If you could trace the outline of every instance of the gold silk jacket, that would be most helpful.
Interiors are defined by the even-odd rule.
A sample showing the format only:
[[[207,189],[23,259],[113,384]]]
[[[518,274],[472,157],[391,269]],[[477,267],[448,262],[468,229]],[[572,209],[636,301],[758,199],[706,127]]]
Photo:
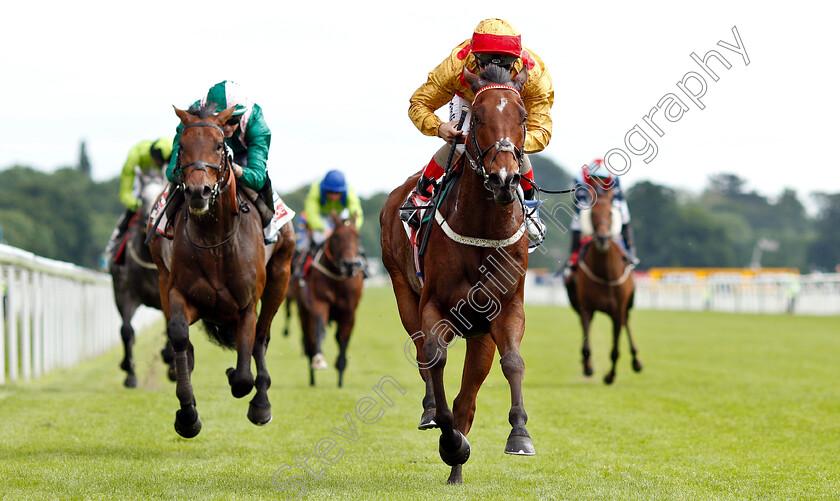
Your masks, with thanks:
[[[434,112],[446,104],[456,95],[471,101],[475,96],[463,78],[462,70],[465,66],[474,74],[479,70],[474,56],[469,50],[470,39],[455,48],[449,56],[429,73],[427,81],[416,90],[410,99],[409,116],[418,129],[425,135],[437,136],[439,126],[444,123]],[[524,145],[524,152],[528,154],[540,152],[548,145],[551,136],[552,124],[550,112],[554,99],[553,85],[548,71],[542,59],[527,48],[523,48],[522,55],[514,64],[514,70],[517,74],[526,64],[528,69],[528,78],[521,94],[528,116],[526,121],[527,133]]]

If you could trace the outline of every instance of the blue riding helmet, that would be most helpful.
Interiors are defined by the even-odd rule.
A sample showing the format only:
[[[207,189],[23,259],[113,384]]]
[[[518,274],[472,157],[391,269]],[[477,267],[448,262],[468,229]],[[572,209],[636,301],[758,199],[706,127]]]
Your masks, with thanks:
[[[345,176],[340,170],[330,170],[325,176],[320,185],[321,193],[321,204],[323,205],[326,201],[326,192],[342,193],[342,204],[346,206],[346,199],[348,187]]]

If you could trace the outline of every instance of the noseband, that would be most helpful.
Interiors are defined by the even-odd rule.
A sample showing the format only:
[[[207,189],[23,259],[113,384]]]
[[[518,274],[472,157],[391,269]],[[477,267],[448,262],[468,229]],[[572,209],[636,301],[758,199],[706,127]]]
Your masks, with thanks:
[[[180,149],[179,152],[175,171],[180,173],[180,177],[182,180],[180,184],[181,189],[185,190],[185,184],[183,180],[183,170],[188,167],[195,166],[193,170],[198,170],[206,172],[208,168],[221,172],[224,167],[225,170],[218,178],[211,191],[211,195],[210,204],[212,205],[221,193],[227,190],[230,186],[230,180],[227,174],[230,169],[229,157],[226,152],[222,152],[219,164],[212,164],[199,160],[182,165],[180,159]],[[207,122],[196,122],[184,126],[184,130],[193,127],[210,127],[215,129],[221,133],[224,142],[224,131],[217,125]],[[223,186],[220,183],[225,182]]]
[[[486,148],[482,149],[477,139],[476,129],[478,124],[476,122],[475,113],[473,113],[470,123],[470,136],[473,148],[477,154],[476,159],[470,154],[469,149],[465,149],[465,154],[470,164],[471,168],[483,178],[484,186],[487,190],[492,191],[489,183],[488,170],[492,169],[492,165],[497,155],[502,152],[511,152],[517,160],[517,170],[521,170],[523,159],[523,154],[521,149],[517,147],[508,139],[500,139]],[[496,84],[492,84],[481,88],[475,94],[472,104],[473,109],[478,97],[481,93],[490,90],[506,90],[514,92],[520,97],[520,92],[512,86]],[[496,149],[490,159],[489,167],[484,165],[484,158],[492,149]],[[523,122],[523,139],[527,132],[525,124]]]

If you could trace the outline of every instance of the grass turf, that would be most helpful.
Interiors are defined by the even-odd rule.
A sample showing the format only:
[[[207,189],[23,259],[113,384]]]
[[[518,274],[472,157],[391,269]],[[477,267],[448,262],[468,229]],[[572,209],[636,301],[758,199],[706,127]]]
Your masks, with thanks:
[[[180,439],[172,427],[177,400],[159,357],[164,323],[139,336],[136,353],[139,388],[122,388],[121,348],[74,368],[56,371],[37,381],[0,386],[0,497],[7,499],[285,499],[299,495],[312,499],[833,499],[840,497],[840,389],[838,385],[840,318],[635,311],[630,318],[644,371],[633,374],[624,338],[616,382],[610,387],[602,384],[611,346],[609,319],[596,315],[592,343],[595,377],[583,378],[580,363],[580,329],[576,317],[567,308],[527,307],[527,332],[521,349],[527,366],[524,385],[525,405],[537,456],[515,457],[502,454],[508,432],[509,389],[497,360],[479,395],[475,423],[469,435],[472,451],[461,486],[445,485],[449,470],[437,456],[438,431],[417,431],[423,387],[418,374],[403,354],[406,339],[390,288],[366,289],[351,345],[344,389],[337,389],[335,369],[316,373],[317,387],[308,387],[308,371],[295,321],[290,338],[281,336],[283,321],[278,318],[268,353],[274,421],[264,427],[253,426],[246,418],[248,398],[237,400],[230,395],[224,370],[235,363],[234,353],[210,344],[202,332],[193,331],[197,362],[192,382],[204,428],[194,440]],[[446,375],[450,404],[460,381],[464,342],[452,346]],[[392,407],[372,388],[388,375],[407,391],[403,395],[388,383],[381,386]],[[367,425],[359,420],[357,405],[369,405],[378,402],[367,415],[381,418]],[[315,458],[317,448],[331,444],[324,437],[334,440],[327,467]],[[328,337],[324,353],[331,363],[337,354],[336,344]]]

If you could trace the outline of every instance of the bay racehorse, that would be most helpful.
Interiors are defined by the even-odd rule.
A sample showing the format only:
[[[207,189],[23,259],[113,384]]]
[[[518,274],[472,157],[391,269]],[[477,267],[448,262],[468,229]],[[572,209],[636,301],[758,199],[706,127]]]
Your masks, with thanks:
[[[577,269],[565,280],[571,306],[578,313],[583,331],[582,361],[584,375],[589,376],[593,374],[589,336],[591,322],[595,311],[602,311],[611,317],[613,326],[613,347],[611,353],[612,367],[603,379],[606,384],[612,384],[615,378],[616,365],[619,355],[619,340],[622,327],[626,328],[632,359],[632,369],[637,372],[642,371],[642,365],[637,356],[637,350],[633,342],[628,321],[633,302],[635,289],[632,273],[634,266],[625,258],[626,254],[616,238],[620,233],[620,214],[612,208],[612,183],[590,176],[586,185],[595,196],[591,209],[582,209],[581,216],[585,233],[591,233],[591,240],[582,244]]]
[[[158,273],[145,240],[146,234],[145,230],[150,211],[165,185],[161,171],[150,169],[145,171],[137,167],[135,177],[139,186],[140,208],[131,220],[123,243],[117,252],[125,254],[119,263],[112,259],[109,268],[113,285],[115,301],[122,321],[121,334],[124,350],[124,357],[119,367],[127,373],[124,383],[126,387],[132,388],[137,386],[133,348],[135,336],[131,321],[138,307],[142,305],[161,310],[161,300],[158,285]],[[171,347],[167,341],[162,353],[165,362],[170,365],[169,376],[174,382],[174,368]]]
[[[236,368],[228,368],[227,375],[233,397],[246,397],[256,385],[256,393],[249,406],[248,419],[260,426],[271,421],[271,409],[267,393],[270,381],[265,358],[271,322],[286,293],[294,244],[292,223],[283,225],[276,243],[265,246],[261,220],[257,210],[242,195],[242,187],[237,189],[232,160],[226,151],[222,126],[233,114],[233,106],[213,116],[216,104],[211,103],[197,110],[174,110],[184,127],[179,143],[180,149],[175,170],[187,206],[171,216],[173,240],[165,240],[157,231],[149,244],[158,269],[160,294],[167,323],[167,333],[175,353],[176,392],[181,408],[176,412],[175,429],[183,437],[190,438],[200,433],[201,423],[196,408],[191,380],[194,358],[188,327],[201,318],[213,341],[237,351]],[[258,372],[255,380],[251,369],[252,355]],[[261,300],[261,309],[257,317],[257,304]]]
[[[528,241],[524,234],[524,206],[518,193],[525,129],[526,111],[520,93],[528,75],[524,68],[512,81],[509,71],[490,65],[478,76],[465,69],[462,74],[474,93],[470,131],[466,141],[466,158],[437,209],[429,209],[437,223],[431,230],[427,251],[422,261],[422,282],[415,269],[413,249],[398,213],[418,178],[416,174],[389,195],[380,215],[383,262],[390,275],[402,324],[415,344],[416,356],[407,357],[417,366],[426,385],[420,429],[440,428],[439,453],[444,462],[452,467],[448,483],[462,483],[462,465],[469,459],[470,447],[466,438],[474,419],[477,392],[489,372],[497,348],[502,370],[509,383],[511,398],[509,421],[512,427],[504,451],[509,454],[534,455],[534,446],[526,429],[527,415],[523,405],[522,382],[525,364],[519,352],[525,325],[523,298]],[[447,359],[447,348],[461,337],[466,338],[466,354],[460,390],[450,411],[444,388],[444,369]]]
[[[333,230],[313,256],[306,278],[302,280],[293,280],[289,288],[289,299],[293,298],[297,305],[303,334],[304,352],[309,360],[310,385],[315,386],[315,371],[327,368],[321,348],[322,343],[326,336],[327,325],[336,322],[336,335],[339,351],[335,366],[338,371],[338,387],[343,387],[343,377],[347,364],[347,349],[355,323],[356,311],[362,295],[363,285],[363,260],[360,253],[360,231],[356,228],[354,214],[347,220],[342,220],[333,212],[331,216]],[[290,314],[287,301],[287,326]]]

